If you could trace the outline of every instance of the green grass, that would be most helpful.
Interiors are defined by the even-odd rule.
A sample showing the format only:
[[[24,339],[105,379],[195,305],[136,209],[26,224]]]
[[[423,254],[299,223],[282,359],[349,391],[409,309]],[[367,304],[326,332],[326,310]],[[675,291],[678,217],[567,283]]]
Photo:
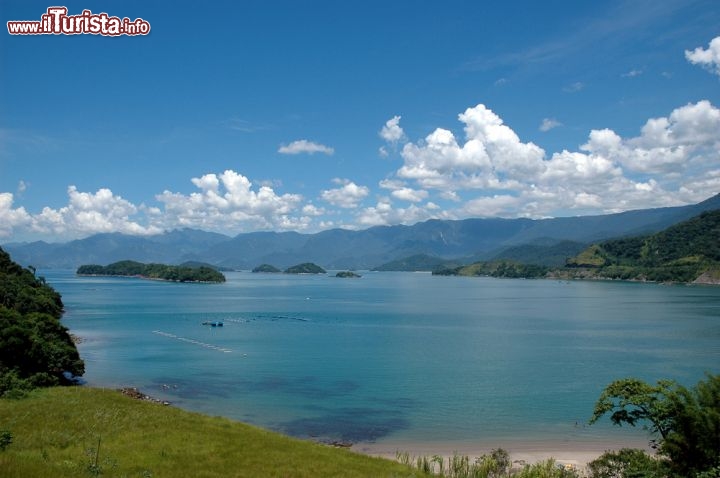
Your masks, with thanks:
[[[399,463],[288,437],[220,417],[211,417],[149,402],[134,400],[114,391],[80,387],[60,387],[33,391],[28,397],[18,400],[0,399],[0,430],[12,431],[13,441],[5,451],[0,451],[0,476],[5,477],[62,477],[95,476],[120,477],[295,477],[349,476],[398,477],[427,476]]]

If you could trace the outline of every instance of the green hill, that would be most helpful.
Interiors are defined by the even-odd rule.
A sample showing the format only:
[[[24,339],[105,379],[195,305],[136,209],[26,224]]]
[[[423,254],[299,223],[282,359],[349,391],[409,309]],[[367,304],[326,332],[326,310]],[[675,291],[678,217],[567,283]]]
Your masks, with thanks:
[[[0,451],[0,475],[6,478],[45,477],[63,478],[91,476],[130,477],[218,478],[223,477],[406,477],[430,476],[393,461],[366,456],[346,450],[291,438],[220,417],[211,417],[125,396],[116,391],[80,387],[42,389],[21,400],[0,399],[0,429],[9,428],[14,439],[5,451]]]
[[[326,270],[319,266],[313,263],[303,263],[288,268],[283,272],[290,274],[325,274]]]
[[[85,265],[78,267],[76,274],[81,275],[104,276],[116,276],[137,277],[149,279],[165,280],[175,282],[215,282],[213,283],[225,282],[225,276],[217,270],[207,266],[193,267],[176,266],[161,264],[144,264],[139,262],[128,260],[113,263],[106,266],[96,265]]]
[[[656,234],[605,241],[591,246],[567,262],[568,268],[590,269],[592,275],[601,278],[610,278],[677,282],[693,282],[702,277],[701,282],[715,282],[720,270],[720,209],[703,213],[691,219],[670,227]]]
[[[483,276],[501,278],[542,278],[546,276],[549,270],[546,266],[527,264],[504,260],[497,261],[478,262],[465,266],[455,268],[433,271],[433,275]]]
[[[587,247],[587,243],[581,243],[573,241],[555,241],[551,240],[546,244],[540,241],[530,244],[526,244],[509,247],[494,255],[491,260],[506,260],[528,264],[533,264],[551,267],[560,267],[564,266],[569,257],[573,257],[582,251]]]
[[[410,272],[421,271],[431,271],[441,269],[447,269],[457,267],[462,264],[458,261],[448,260],[438,257],[430,256],[426,254],[418,254],[385,263],[373,269],[375,271],[406,271]]]

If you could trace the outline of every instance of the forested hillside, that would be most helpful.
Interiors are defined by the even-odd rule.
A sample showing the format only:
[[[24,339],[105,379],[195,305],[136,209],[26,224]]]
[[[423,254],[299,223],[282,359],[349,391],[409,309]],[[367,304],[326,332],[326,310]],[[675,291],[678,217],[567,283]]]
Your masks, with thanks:
[[[41,279],[36,278],[32,270],[24,269],[12,261],[10,257],[4,250],[0,249],[0,396],[37,387],[72,383],[74,377],[81,376],[84,372],[84,364],[68,331],[60,322],[63,311],[61,296]]]
[[[655,234],[607,241],[591,246],[580,254],[569,260],[567,266],[575,268],[593,269],[595,275],[601,277],[627,279],[641,279],[659,281],[692,282],[702,275],[710,282],[717,277],[720,270],[720,210],[707,212]]]

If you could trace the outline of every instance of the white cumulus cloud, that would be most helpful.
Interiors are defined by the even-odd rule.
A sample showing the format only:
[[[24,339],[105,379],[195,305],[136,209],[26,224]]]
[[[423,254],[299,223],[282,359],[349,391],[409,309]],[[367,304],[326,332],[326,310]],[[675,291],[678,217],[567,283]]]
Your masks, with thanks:
[[[711,72],[720,76],[720,36],[711,39],[707,49],[699,47],[692,51],[688,50],[685,51],[685,56],[687,60],[693,64],[702,66]]]
[[[640,136],[623,140],[611,130],[593,130],[587,143],[580,148],[585,151],[614,161],[631,171],[659,174],[681,174],[688,170],[692,165],[700,162],[717,164],[720,147],[720,110],[712,105],[709,101],[703,100],[673,110],[669,116],[649,119],[642,128]]]
[[[227,170],[219,175],[210,173],[198,178],[193,178],[192,182],[199,190],[188,195],[165,191],[155,198],[164,205],[163,222],[165,227],[195,227],[213,230],[249,231],[260,229],[304,229],[308,222],[307,218],[293,216],[302,200],[302,196],[295,194],[277,194],[270,186],[261,186],[255,190],[249,178],[232,170]]]
[[[433,203],[429,202],[424,205],[420,205],[412,204],[405,208],[398,208],[394,207],[391,200],[387,196],[379,199],[376,205],[362,209],[356,216],[356,221],[359,226],[364,227],[369,227],[381,225],[404,224],[412,224],[433,218],[455,219],[450,213],[442,211],[438,211],[438,207]]]
[[[76,237],[99,233],[119,232],[127,234],[138,235],[158,234],[162,231],[159,227],[142,225],[138,220],[133,220],[132,217],[140,215],[140,209],[130,202],[120,196],[116,195],[108,188],[102,188],[93,193],[79,191],[76,186],[72,185],[68,187],[68,204],[58,209],[44,207],[40,213],[33,216],[31,229],[35,232],[46,233],[67,237]]]
[[[428,192],[424,190],[418,190],[407,187],[405,187],[392,191],[391,195],[396,198],[399,199],[412,202],[420,202],[428,197]]]
[[[307,203],[302,209],[303,214],[307,216],[311,216],[315,217],[322,216],[326,214],[326,210],[324,208],[315,206],[311,203]]]
[[[541,217],[566,214],[573,209],[579,214],[611,212],[648,207],[668,206],[699,201],[718,193],[717,178],[720,174],[720,111],[707,100],[675,108],[668,116],[648,119],[637,137],[622,137],[610,129],[591,130],[586,143],[577,151],[559,151],[547,156],[543,149],[531,142],[524,142],[498,115],[482,104],[468,109],[457,117],[464,126],[465,138],[460,140],[448,129],[438,128],[421,141],[405,144],[402,150],[403,165],[396,171],[395,178],[387,178],[381,186],[396,192],[393,197],[411,200],[414,182],[420,191],[435,190],[445,199],[458,199],[461,191],[466,200],[451,212],[458,217],[482,215]]]
[[[323,190],[320,197],[325,201],[335,206],[348,209],[357,207],[362,200],[369,194],[369,189],[365,186],[359,186],[350,180],[337,178],[332,181],[342,186],[333,189]]]
[[[405,138],[405,134],[402,128],[399,124],[401,116],[395,116],[388,120],[382,128],[379,134],[384,140],[390,143],[397,143]]]
[[[379,182],[380,188],[391,190],[392,197],[402,200],[413,202],[420,202],[428,197],[429,193],[426,191],[421,189],[419,190],[408,187],[405,182],[391,179],[385,179]]]
[[[292,155],[304,153],[310,154],[319,153],[330,155],[334,154],[334,148],[318,143],[306,140],[307,139],[302,139],[291,142],[287,145],[281,145],[277,152],[284,154],[288,154]]]
[[[0,237],[7,237],[12,235],[15,229],[19,228],[26,227],[32,222],[32,218],[23,207],[13,208],[14,198],[14,194],[5,192],[7,193],[0,193]]]
[[[543,149],[532,143],[522,143],[513,130],[503,123],[502,119],[484,105],[480,104],[473,108],[469,108],[457,117],[465,124],[466,142],[461,145],[451,131],[439,128],[425,138],[424,142],[406,144],[401,152],[405,163],[396,174],[401,178],[416,180],[422,187],[442,190],[496,188],[511,188],[519,186],[518,180],[534,176],[542,170]]]

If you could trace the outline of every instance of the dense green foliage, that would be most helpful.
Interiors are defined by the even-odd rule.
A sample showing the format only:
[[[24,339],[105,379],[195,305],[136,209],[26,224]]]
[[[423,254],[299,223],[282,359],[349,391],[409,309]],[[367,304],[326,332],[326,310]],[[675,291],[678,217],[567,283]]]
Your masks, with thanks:
[[[573,241],[562,241],[545,244],[539,240],[539,243],[524,244],[507,248],[492,257],[492,260],[507,260],[515,262],[530,264],[535,264],[548,267],[563,267],[566,263],[567,259],[580,253],[587,247],[587,243],[581,243]]]
[[[657,459],[652,457],[643,450],[624,448],[618,451],[608,451],[598,458],[587,464],[590,478],[658,478],[662,476],[665,468],[663,462]]]
[[[433,275],[449,275],[472,276],[485,276],[501,278],[541,278],[547,275],[549,268],[540,265],[528,264],[524,264],[503,260],[500,261],[478,262],[465,266],[449,269],[433,271]]]
[[[323,268],[313,263],[303,263],[288,268],[283,272],[293,274],[324,274],[327,272]]]
[[[703,273],[717,271],[720,267],[720,210],[707,212],[655,234],[607,241],[590,247],[567,262],[569,267],[594,269],[593,276],[615,279],[638,279],[662,282],[693,282]]]
[[[177,282],[225,282],[225,276],[213,268],[202,266],[196,268],[192,267],[188,267],[159,264],[145,264],[134,261],[126,260],[113,263],[106,266],[96,265],[86,265],[80,266],[77,270],[78,275],[123,276],[134,276],[151,279],[156,279]]]
[[[444,270],[459,267],[462,263],[455,260],[449,260],[423,254],[418,254],[389,262],[374,268],[373,271],[408,271],[406,272]]]
[[[416,477],[428,475],[393,461],[366,456],[346,450],[295,439],[220,417],[212,417],[127,397],[115,391],[83,387],[57,388],[34,391],[23,400],[0,400],[0,423],[13,429],[14,441],[0,456],[0,475],[5,478],[49,477],[64,478],[99,475],[106,477],[171,477],[175,478],[218,477]]]
[[[643,423],[653,436],[652,444],[657,448],[660,455],[665,458],[662,463],[669,475],[677,477],[693,477],[702,473],[707,473],[720,466],[720,376],[708,374],[707,379],[690,389],[668,380],[660,381],[654,386],[640,380],[630,378],[616,381],[607,386],[596,403],[591,424],[609,412],[612,422],[618,425],[627,424],[634,426],[639,423]]]
[[[282,271],[281,270],[272,265],[268,264],[262,264],[252,269],[253,274],[254,273],[279,273]]]
[[[0,430],[0,451],[5,451],[6,448],[11,444],[12,444],[13,438],[12,434],[10,431],[6,430]]]
[[[71,383],[65,372],[77,377],[84,373],[84,364],[67,330],[60,322],[63,310],[63,306],[60,295],[45,283],[43,279],[36,278],[33,271],[24,269],[12,261],[7,253],[0,248],[0,396],[23,391],[38,386],[45,386]]]

